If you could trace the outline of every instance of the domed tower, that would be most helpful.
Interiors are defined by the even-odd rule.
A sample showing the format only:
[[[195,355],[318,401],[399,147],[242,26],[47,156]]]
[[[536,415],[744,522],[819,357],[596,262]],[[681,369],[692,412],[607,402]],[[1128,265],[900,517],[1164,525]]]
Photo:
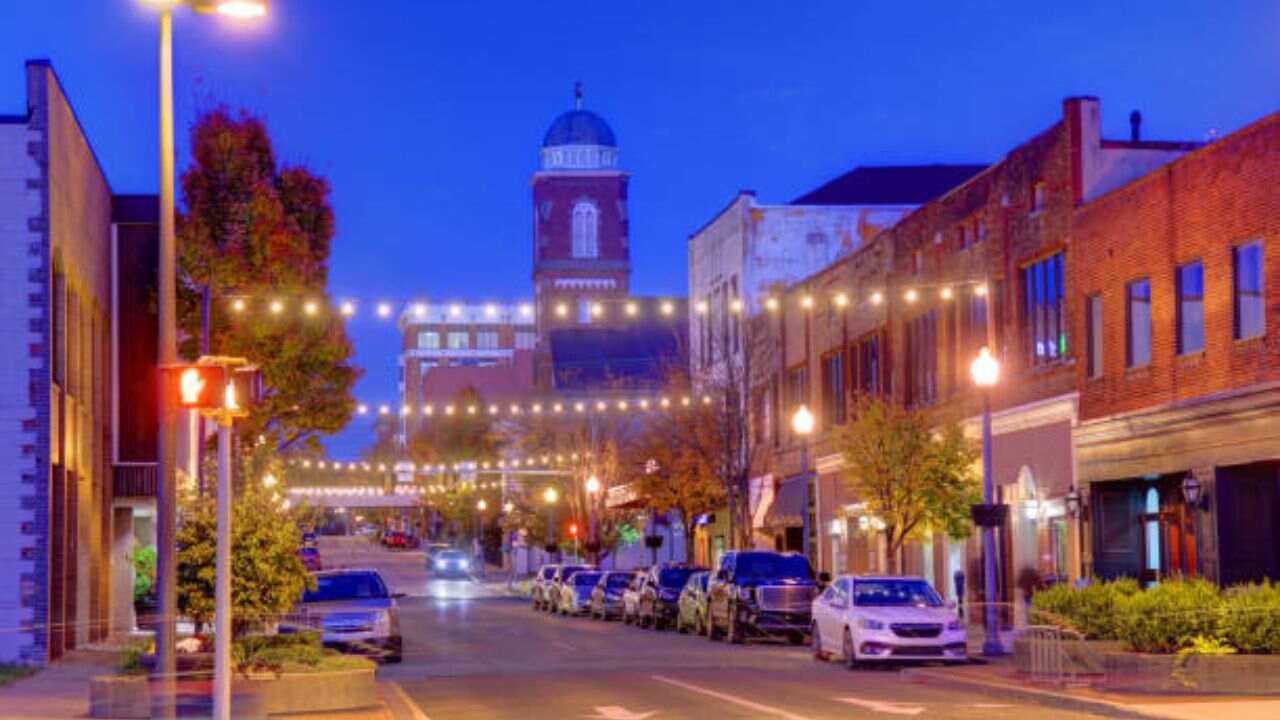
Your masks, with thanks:
[[[533,272],[539,336],[545,345],[553,328],[598,322],[608,316],[592,308],[629,294],[630,265],[629,260],[627,195],[628,175],[617,168],[617,143],[612,129],[600,116],[583,108],[581,83],[575,85],[575,108],[558,116],[547,130],[542,144],[540,168],[532,177],[533,209]]]

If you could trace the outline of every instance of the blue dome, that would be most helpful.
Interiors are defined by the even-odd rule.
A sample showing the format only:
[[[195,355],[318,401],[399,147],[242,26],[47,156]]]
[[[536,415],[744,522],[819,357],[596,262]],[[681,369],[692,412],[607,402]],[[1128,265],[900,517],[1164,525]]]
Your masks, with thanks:
[[[547,147],[575,145],[590,145],[610,147],[616,147],[616,140],[613,131],[601,117],[587,110],[576,109],[564,113],[555,119],[546,133],[542,146]]]

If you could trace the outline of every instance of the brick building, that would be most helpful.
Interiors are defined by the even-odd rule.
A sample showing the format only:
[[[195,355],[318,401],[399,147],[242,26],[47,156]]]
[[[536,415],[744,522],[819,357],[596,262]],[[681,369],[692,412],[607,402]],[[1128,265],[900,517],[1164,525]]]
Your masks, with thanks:
[[[842,459],[827,445],[824,430],[842,421],[860,392],[876,393],[945,421],[959,421],[976,436],[979,429],[980,398],[973,388],[967,367],[981,346],[992,344],[1002,365],[1001,381],[992,394],[994,417],[993,460],[998,501],[1012,505],[1009,522],[999,530],[1000,593],[1005,602],[1019,596],[1015,580],[1026,571],[1062,578],[1081,576],[1079,527],[1067,515],[1065,497],[1076,483],[1073,429],[1078,421],[1076,364],[1080,343],[1069,320],[1074,314],[1070,257],[1074,214],[1079,206],[1180,157],[1192,145],[1139,140],[1112,141],[1101,138],[1098,100],[1091,97],[1064,100],[1062,120],[1009,152],[1004,159],[913,212],[837,265],[795,284],[779,301],[777,341],[782,349],[775,377],[766,392],[780,396],[782,412],[770,413],[765,432],[776,437],[770,472],[780,480],[778,503],[800,477],[800,442],[788,432],[790,413],[804,402],[820,420],[809,452],[818,477],[807,490],[809,547],[817,566],[837,571],[882,571],[876,522],[841,481]],[[905,554],[903,568],[924,575],[950,594],[955,571],[979,578],[980,547],[931,536]],[[778,540],[798,550],[794,529]]]
[[[1072,371],[1079,386],[1079,423],[1075,433],[1081,491],[1088,503],[1085,562],[1100,578],[1127,575],[1151,581],[1173,574],[1200,574],[1225,583],[1280,578],[1280,355],[1280,114],[1273,114],[1079,208],[1074,214],[1070,326],[1080,353]],[[1189,477],[1200,485],[1201,501],[1191,506],[1182,488]]]
[[[60,657],[65,651],[106,636],[110,611],[110,541],[112,489],[108,449],[112,439],[109,411],[110,246],[113,202],[106,178],[49,62],[33,60],[26,65],[27,102],[22,114],[0,116],[0,247],[6,258],[0,264],[0,332],[13,352],[0,375],[0,463],[7,470],[0,488],[0,574],[8,579],[0,588],[0,660],[42,663]]]

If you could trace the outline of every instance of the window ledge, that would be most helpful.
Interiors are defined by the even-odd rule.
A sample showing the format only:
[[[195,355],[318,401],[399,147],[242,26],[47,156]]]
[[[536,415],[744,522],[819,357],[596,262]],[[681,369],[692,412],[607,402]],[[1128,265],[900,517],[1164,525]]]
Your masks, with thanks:
[[[1151,364],[1141,366],[1125,368],[1125,380],[1149,380],[1152,372]]]
[[[1175,359],[1179,368],[1184,368],[1197,367],[1205,362],[1205,349],[1193,351],[1177,355]]]
[[[1260,351],[1265,349],[1266,339],[1266,333],[1260,335],[1239,339],[1233,340],[1233,350],[1238,351]]]

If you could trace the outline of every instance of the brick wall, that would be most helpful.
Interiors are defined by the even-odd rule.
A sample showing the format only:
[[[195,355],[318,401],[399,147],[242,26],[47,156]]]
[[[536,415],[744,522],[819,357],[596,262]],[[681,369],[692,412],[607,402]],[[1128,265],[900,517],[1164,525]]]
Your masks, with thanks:
[[[1102,377],[1089,379],[1085,362],[1076,367],[1082,421],[1151,407],[1280,379],[1280,196],[1280,114],[1274,114],[1078,209],[1073,222],[1074,336],[1083,338],[1087,325],[1080,307],[1085,297],[1100,292],[1104,317]],[[1258,339],[1236,341],[1233,336],[1233,248],[1240,242],[1262,240],[1264,251],[1266,333]],[[1204,263],[1204,352],[1178,355],[1176,267],[1191,261]],[[1149,367],[1126,368],[1126,285],[1137,277],[1151,279],[1152,355]]]

